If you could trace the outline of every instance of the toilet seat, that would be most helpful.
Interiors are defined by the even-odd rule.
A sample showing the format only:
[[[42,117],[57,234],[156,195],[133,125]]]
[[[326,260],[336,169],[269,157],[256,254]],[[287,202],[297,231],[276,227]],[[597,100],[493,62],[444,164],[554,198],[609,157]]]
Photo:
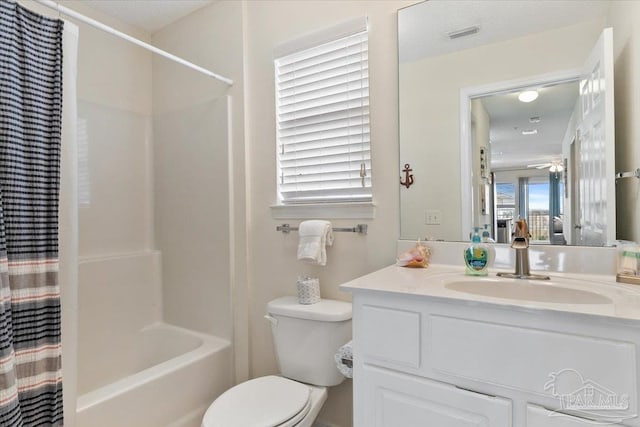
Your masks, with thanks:
[[[289,420],[282,424],[279,424],[278,427],[294,427],[298,425],[298,424],[308,414],[311,407],[311,398],[299,413]]]
[[[202,423],[202,427],[294,427],[309,413],[311,406],[310,391],[309,387],[301,383],[278,376],[265,376],[242,383],[228,390],[215,400],[207,410]]]

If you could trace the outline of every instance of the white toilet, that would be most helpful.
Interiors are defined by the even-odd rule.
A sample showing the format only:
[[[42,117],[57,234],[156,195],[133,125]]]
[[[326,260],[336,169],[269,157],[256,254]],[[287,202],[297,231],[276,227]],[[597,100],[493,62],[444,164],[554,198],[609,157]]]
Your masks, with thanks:
[[[260,377],[237,385],[228,390],[215,400],[207,410],[201,427],[308,427],[312,425],[327,397],[327,387],[338,385],[345,379],[337,369],[333,357],[339,347],[351,339],[351,328],[352,308],[350,303],[324,299],[313,305],[300,305],[295,297],[284,297],[268,302],[266,318],[271,322],[275,347],[281,375]]]

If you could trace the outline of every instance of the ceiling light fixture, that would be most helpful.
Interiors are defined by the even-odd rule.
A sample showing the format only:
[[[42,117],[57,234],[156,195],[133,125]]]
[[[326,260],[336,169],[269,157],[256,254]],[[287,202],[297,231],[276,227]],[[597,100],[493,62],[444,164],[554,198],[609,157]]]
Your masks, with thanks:
[[[538,133],[537,129],[527,129],[529,130],[524,130],[521,132],[523,136],[524,135],[536,135]]]
[[[522,102],[527,103],[531,102],[538,98],[539,93],[535,90],[527,90],[522,92],[518,95],[518,99]]]
[[[556,173],[564,171],[564,168],[562,162],[559,160],[554,160],[552,164],[549,169],[550,172],[554,172]]]

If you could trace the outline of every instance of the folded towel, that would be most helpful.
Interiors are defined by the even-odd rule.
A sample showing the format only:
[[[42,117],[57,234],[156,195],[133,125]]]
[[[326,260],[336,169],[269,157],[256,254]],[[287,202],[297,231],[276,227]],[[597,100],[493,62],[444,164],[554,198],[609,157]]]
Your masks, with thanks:
[[[331,223],[327,221],[316,220],[302,221],[299,226],[299,242],[297,254],[297,259],[310,263],[325,266],[327,261],[326,252],[326,246],[331,246],[333,242],[333,235]]]

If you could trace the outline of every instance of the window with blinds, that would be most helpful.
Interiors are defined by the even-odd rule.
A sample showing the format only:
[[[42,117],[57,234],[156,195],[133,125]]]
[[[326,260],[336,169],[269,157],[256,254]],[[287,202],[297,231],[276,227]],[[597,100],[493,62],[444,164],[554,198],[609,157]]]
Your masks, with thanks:
[[[275,58],[277,131],[278,180],[279,202],[283,204],[338,202],[363,202],[372,200],[370,148],[368,56],[368,36],[365,30]]]

